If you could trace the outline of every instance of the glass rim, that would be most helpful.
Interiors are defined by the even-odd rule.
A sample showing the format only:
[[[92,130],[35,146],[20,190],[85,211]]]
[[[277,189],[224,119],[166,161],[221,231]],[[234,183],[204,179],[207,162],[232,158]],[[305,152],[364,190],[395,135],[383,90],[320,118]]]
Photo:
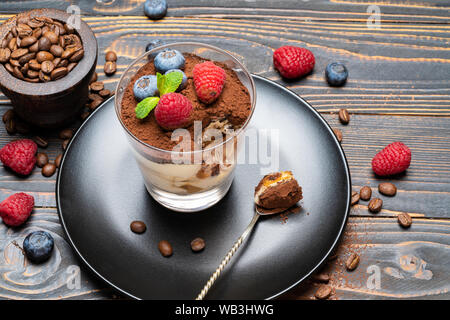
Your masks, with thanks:
[[[236,137],[238,137],[248,125],[253,115],[256,105],[256,87],[252,75],[240,61],[231,54],[224,50],[208,44],[197,42],[176,42],[156,47],[151,50],[146,52],[134,60],[126,69],[120,78],[116,87],[114,101],[116,115],[121,125],[125,130],[129,136],[133,138],[137,142],[147,148],[149,148],[162,153],[191,154],[207,152],[222,146],[231,141]],[[251,99],[251,111],[248,117],[242,126],[238,129],[236,133],[215,146],[204,149],[191,151],[177,151],[162,149],[156,147],[142,141],[135,136],[126,126],[122,121],[117,97],[120,85],[131,68],[152,53],[174,46],[178,46],[181,45],[190,45],[209,48],[229,57],[243,70],[245,75],[249,78],[251,90],[253,94],[253,99]]]

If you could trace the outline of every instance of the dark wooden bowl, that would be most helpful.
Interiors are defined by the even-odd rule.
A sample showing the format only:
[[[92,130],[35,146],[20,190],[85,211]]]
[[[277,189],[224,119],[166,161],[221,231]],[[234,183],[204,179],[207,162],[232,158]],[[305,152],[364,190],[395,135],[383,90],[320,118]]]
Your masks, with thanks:
[[[25,121],[36,126],[46,128],[52,128],[66,125],[75,119],[80,114],[82,109],[88,98],[89,83],[95,71],[97,60],[97,42],[94,34],[87,24],[81,20],[81,27],[77,31],[83,43],[85,53],[83,58],[73,70],[66,76],[58,80],[45,83],[30,83],[16,78],[9,73],[1,63],[0,66],[0,88],[5,95],[10,99],[16,114]],[[0,39],[4,38],[15,24],[17,17],[27,15],[31,17],[45,16],[66,23],[71,15],[63,11],[52,9],[37,9],[22,13],[9,19],[0,26]]]

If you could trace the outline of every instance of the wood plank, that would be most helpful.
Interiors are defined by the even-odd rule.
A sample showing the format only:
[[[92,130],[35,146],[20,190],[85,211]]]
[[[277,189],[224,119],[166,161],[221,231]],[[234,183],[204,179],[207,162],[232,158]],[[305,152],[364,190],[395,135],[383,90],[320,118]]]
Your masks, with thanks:
[[[323,114],[325,118],[332,127],[341,129],[344,137],[342,144],[348,160],[352,177],[353,188],[357,192],[363,185],[369,185],[373,190],[373,197],[378,196],[382,198],[384,202],[383,210],[377,215],[395,217],[401,212],[408,212],[414,216],[437,217],[449,217],[450,197],[450,118],[444,117],[420,117],[369,115],[351,115],[351,123],[346,126],[341,125],[336,114]],[[18,177],[13,173],[0,166],[0,200],[15,192],[22,191],[29,192],[35,196],[37,206],[57,206],[54,193],[56,175],[50,178],[46,178],[41,175],[40,169],[36,168],[31,176],[25,179]],[[388,144],[395,141],[402,141],[412,149],[412,163],[406,174],[388,179],[377,178],[371,170],[371,160],[375,154]],[[388,197],[380,195],[377,190],[378,183],[389,181],[395,183],[399,190],[395,197]],[[57,131],[50,135],[50,146],[42,151],[47,152],[52,161],[61,151],[61,141],[57,137]],[[373,215],[367,211],[367,202],[361,200],[360,203],[352,208],[351,214],[357,216]],[[28,137],[19,135],[9,136],[2,125],[0,128],[0,146],[20,137]],[[0,116],[9,108],[0,105]]]
[[[337,252],[338,258],[324,265],[323,272],[330,274],[330,284],[336,294],[331,299],[450,299],[450,288],[448,272],[448,262],[450,258],[450,221],[444,220],[415,219],[410,229],[402,229],[393,218],[350,218],[341,244]],[[319,285],[310,280],[295,288],[281,297],[283,299],[314,299],[314,293]],[[352,253],[357,253],[361,259],[359,266],[354,272],[348,272],[345,267],[345,260]],[[378,289],[373,281],[374,271],[379,275],[380,282]]]
[[[70,246],[65,239],[55,208],[36,208],[25,225],[18,229],[7,228],[4,224],[0,224],[0,299],[30,299],[34,298],[45,299],[89,299],[112,298],[113,292],[109,287],[101,282],[85,269],[76,258]],[[21,249],[23,241],[27,234],[39,230],[44,230],[52,234],[55,240],[55,245],[53,255],[49,261],[38,265],[30,263],[25,257]]]
[[[119,55],[117,75],[106,80],[110,88],[114,88],[119,78],[131,61],[143,53],[148,42],[157,38],[168,42],[179,41],[199,41],[215,45],[229,51],[243,61],[250,71],[281,83],[307,99],[313,105],[322,112],[333,112],[345,106],[353,113],[366,114],[435,115],[450,116],[450,52],[448,47],[450,42],[450,25],[387,24],[380,30],[370,30],[362,23],[346,23],[307,21],[277,22],[210,18],[167,18],[158,22],[150,22],[147,18],[139,16],[124,17],[88,17],[84,19],[95,32],[99,42],[99,65],[97,70],[103,75],[102,66],[104,62],[103,52],[114,49]],[[272,65],[272,53],[276,48],[287,44],[307,47],[315,53],[316,65],[313,74],[301,80],[288,82],[282,80]],[[333,61],[345,62],[350,74],[348,82],[343,88],[332,88],[327,85],[323,75],[326,65]],[[7,97],[0,95],[0,104],[8,104]]]
[[[405,22],[409,21],[434,22],[448,22],[448,15],[449,3],[444,0],[421,1],[421,0],[372,2],[353,0],[320,0],[308,1],[288,0],[279,1],[271,0],[246,1],[234,0],[227,0],[226,5],[221,1],[199,0],[194,0],[187,2],[183,0],[170,0],[168,16],[187,16],[230,17],[237,18],[250,17],[254,19],[278,19],[301,20],[312,19],[316,20],[331,19],[337,21],[366,21],[370,15],[367,11],[369,4],[379,5],[382,21],[388,21]],[[72,4],[79,6],[83,15],[143,15],[143,0],[101,0],[97,1],[87,0],[70,1],[66,0],[21,0],[23,1],[3,2],[0,6],[0,12],[14,12],[36,8],[50,7],[65,10]]]

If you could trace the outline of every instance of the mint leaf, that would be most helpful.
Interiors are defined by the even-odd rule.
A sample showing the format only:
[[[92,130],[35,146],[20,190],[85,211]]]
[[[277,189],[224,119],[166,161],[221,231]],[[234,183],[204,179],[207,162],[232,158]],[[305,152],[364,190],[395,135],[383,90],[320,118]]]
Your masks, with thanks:
[[[143,100],[139,103],[137,105],[135,109],[136,117],[139,119],[143,119],[148,116],[149,113],[155,108],[159,101],[159,97],[148,97]]]
[[[183,78],[183,74],[180,72],[174,72],[176,71],[168,73],[164,76],[165,78],[164,84],[162,90],[163,88],[163,93],[161,93],[161,97],[164,94],[174,92],[177,90],[181,83]]]
[[[164,86],[165,80],[165,76],[158,72],[157,73],[157,86],[159,93],[160,91],[160,96],[162,96],[162,94],[161,93]]]

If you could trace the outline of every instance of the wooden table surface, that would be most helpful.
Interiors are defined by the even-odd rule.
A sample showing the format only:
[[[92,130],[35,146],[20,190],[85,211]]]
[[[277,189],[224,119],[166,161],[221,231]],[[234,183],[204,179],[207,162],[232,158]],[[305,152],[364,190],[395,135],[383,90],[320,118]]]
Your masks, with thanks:
[[[108,89],[113,90],[121,74],[131,61],[144,52],[147,42],[156,39],[173,42],[191,40],[212,44],[232,52],[254,73],[281,83],[304,98],[321,113],[331,126],[342,130],[344,137],[342,144],[350,166],[354,191],[368,184],[378,196],[377,185],[384,180],[394,182],[398,188],[398,194],[392,198],[381,196],[384,201],[383,211],[375,215],[368,212],[367,203],[362,201],[353,208],[336,260],[330,261],[325,268],[330,274],[335,299],[393,299],[397,298],[450,299],[450,3],[446,0],[397,0],[375,1],[349,0],[268,0],[248,1],[168,0],[170,8],[167,17],[157,22],[151,21],[143,15],[143,0],[126,0],[80,1],[58,0],[46,1],[28,0],[0,2],[0,22],[21,11],[34,8],[50,7],[66,10],[71,3],[80,6],[83,20],[87,22],[96,34],[99,46],[98,75]],[[88,272],[77,259],[66,241],[58,219],[54,190],[56,176],[44,178],[37,167],[29,178],[23,179],[0,167],[0,201],[16,192],[26,192],[35,196],[36,208],[24,228],[11,229],[0,223],[0,297],[7,299],[109,299],[119,296]],[[272,52],[281,45],[294,45],[309,48],[317,58],[313,75],[294,82],[284,82],[273,68]],[[391,180],[378,179],[372,174],[370,162],[376,152],[393,141],[402,141],[412,149],[412,163],[406,174]],[[56,258],[40,266],[28,264],[17,246],[32,229],[50,230],[56,237]],[[324,66],[333,61],[344,62],[351,73],[344,88],[330,88],[324,80]],[[311,299],[318,283],[307,281],[281,297],[285,299]],[[118,73],[109,79],[103,74],[104,52],[114,49],[118,54]],[[379,5],[381,29],[367,28],[368,5]],[[348,273],[342,263],[352,251],[360,254],[361,262],[356,271]],[[51,144],[46,150],[51,160],[63,150],[56,133],[47,133]],[[411,228],[403,229],[397,224],[397,214],[407,212],[415,219]],[[345,127],[337,120],[337,110],[345,106],[351,113],[351,123]],[[2,125],[0,131],[0,147],[24,135],[9,136]],[[0,95],[0,116],[11,107],[7,97]]]

